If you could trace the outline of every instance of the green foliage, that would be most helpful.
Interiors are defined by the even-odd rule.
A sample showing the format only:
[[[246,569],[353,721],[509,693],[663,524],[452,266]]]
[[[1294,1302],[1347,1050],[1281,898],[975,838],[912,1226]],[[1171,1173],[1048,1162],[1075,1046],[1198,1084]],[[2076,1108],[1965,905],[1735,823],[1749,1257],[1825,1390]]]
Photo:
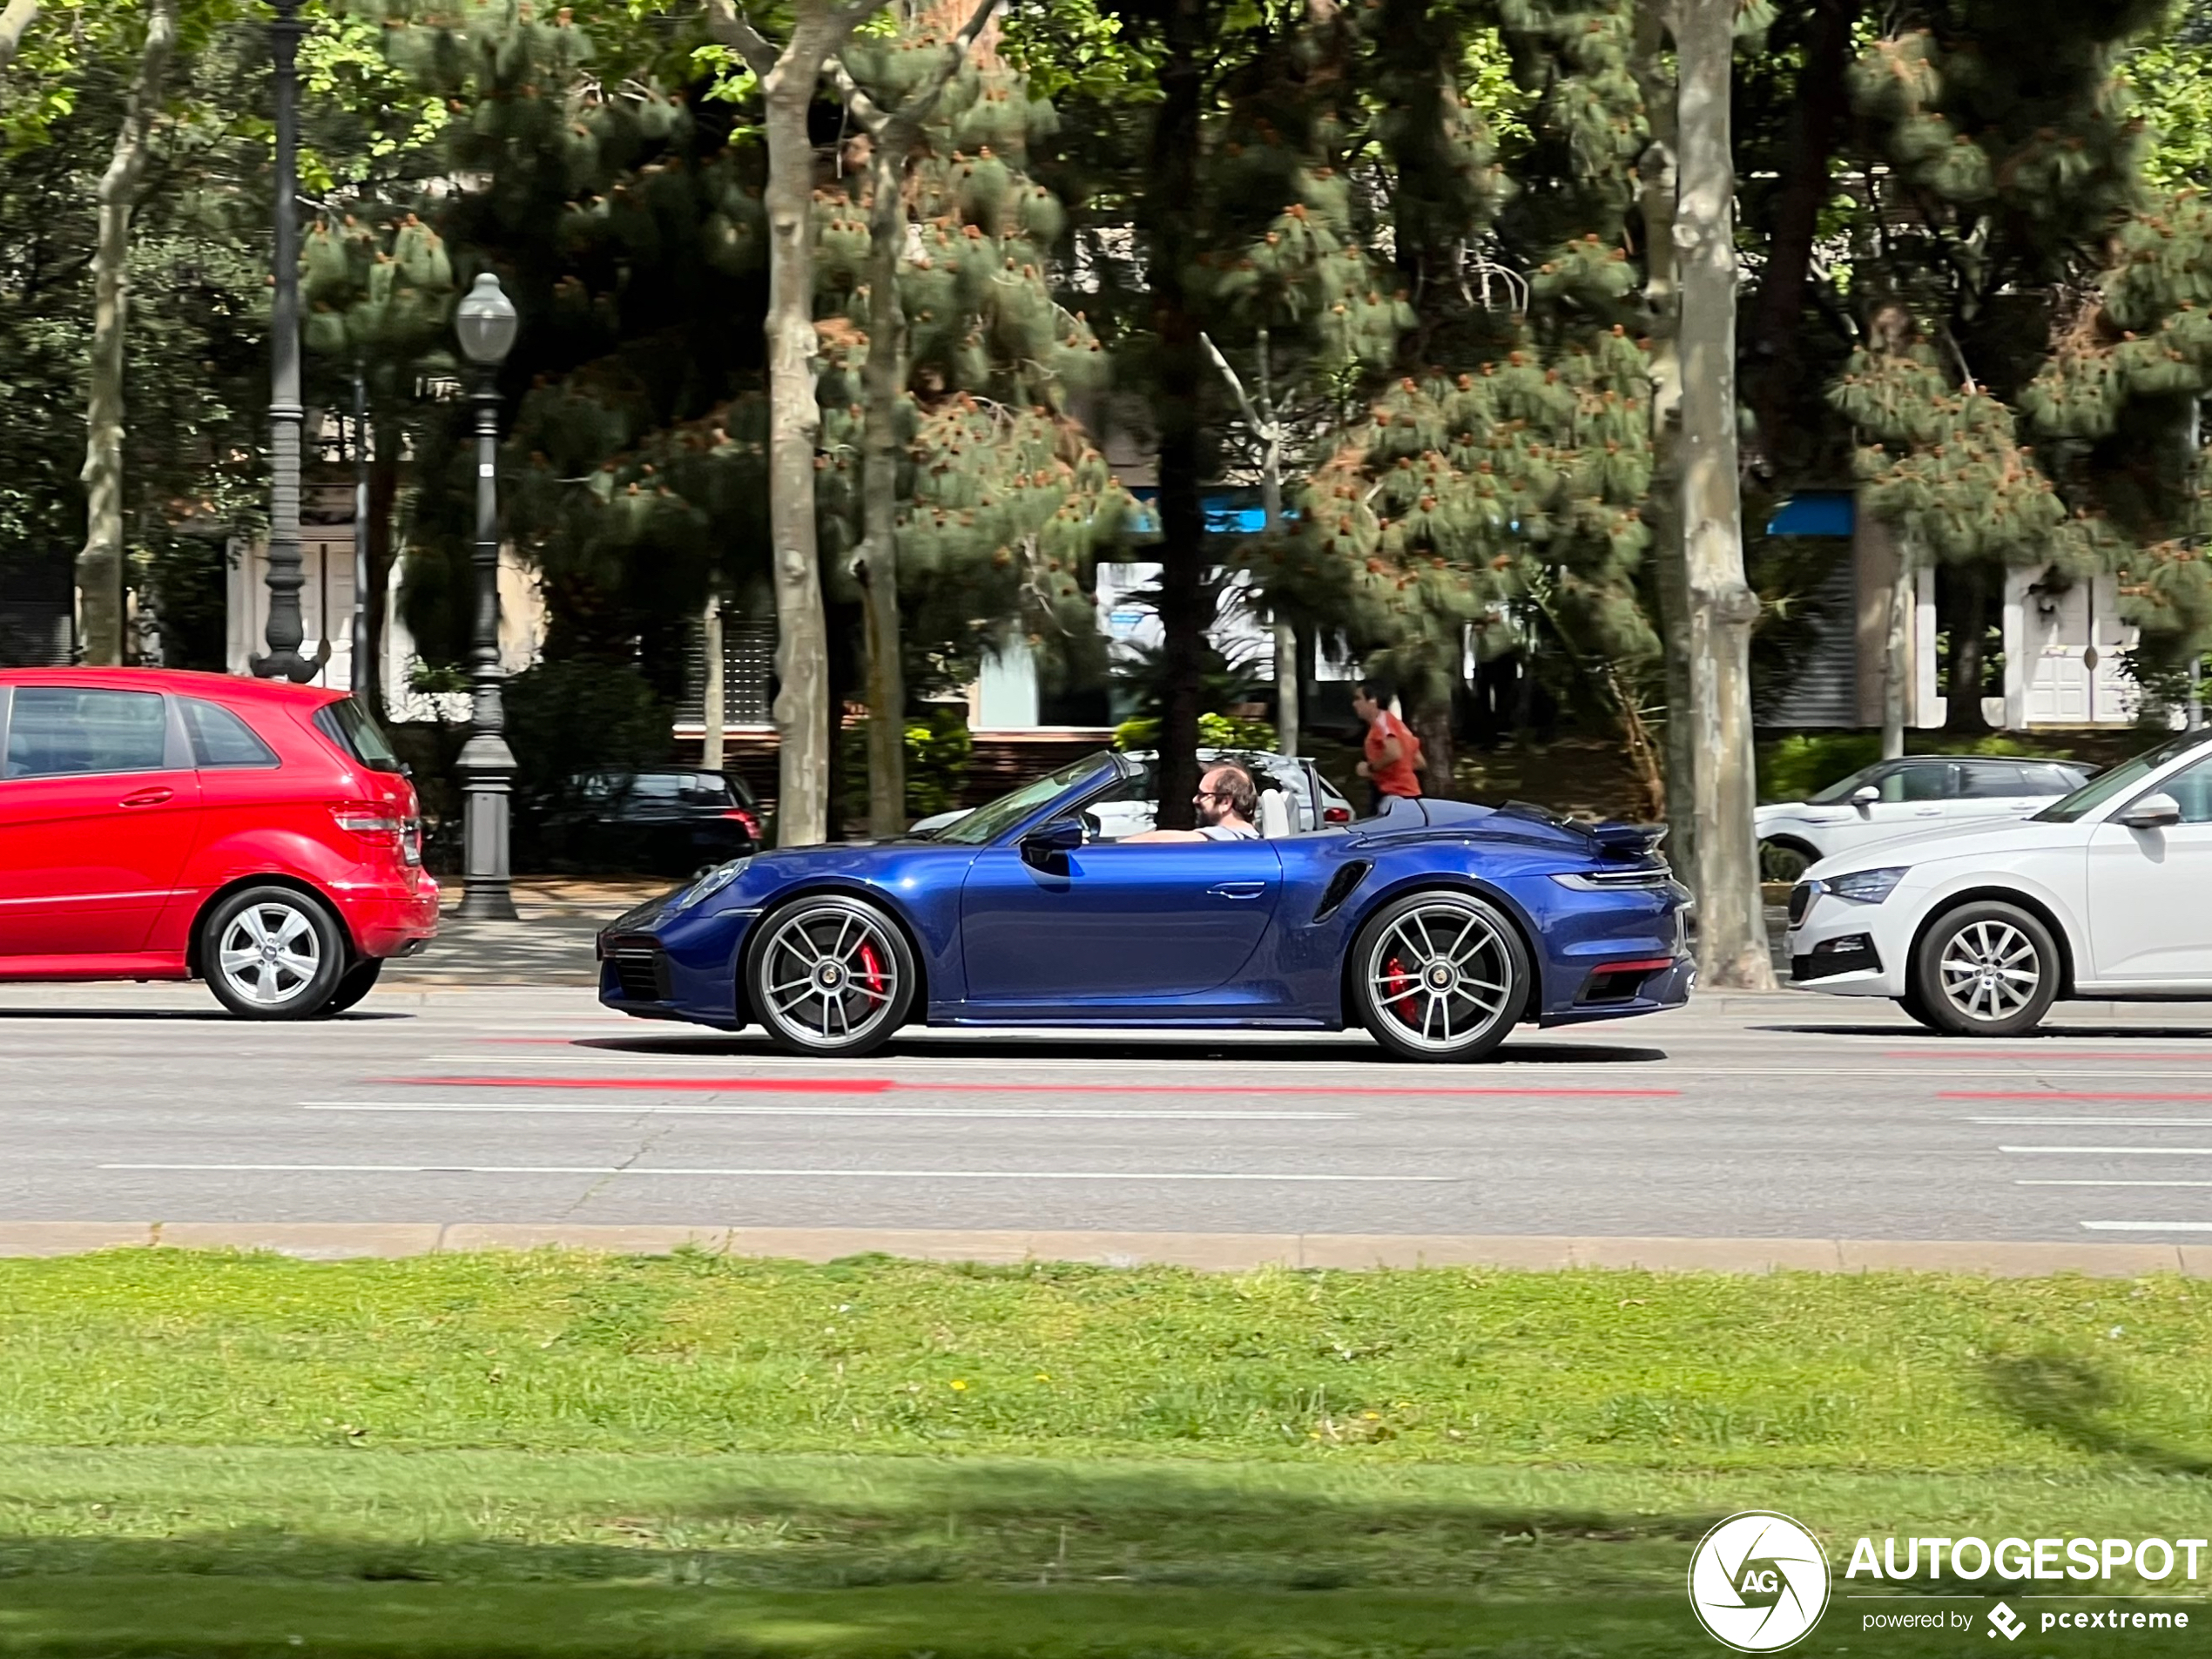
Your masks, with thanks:
[[[909,718],[904,725],[906,810],[908,819],[932,816],[960,806],[974,745],[963,709],[939,706],[921,718]],[[846,724],[842,729],[843,767],[847,777],[864,776],[867,767],[868,722],[866,718]]]
[[[1211,711],[1201,714],[1198,719],[1198,746],[1203,750],[1231,750],[1265,754],[1276,752],[1279,738],[1274,726],[1264,721]],[[1157,716],[1139,716],[1123,721],[1114,729],[1113,747],[1124,752],[1150,752],[1157,748],[1160,722]]]

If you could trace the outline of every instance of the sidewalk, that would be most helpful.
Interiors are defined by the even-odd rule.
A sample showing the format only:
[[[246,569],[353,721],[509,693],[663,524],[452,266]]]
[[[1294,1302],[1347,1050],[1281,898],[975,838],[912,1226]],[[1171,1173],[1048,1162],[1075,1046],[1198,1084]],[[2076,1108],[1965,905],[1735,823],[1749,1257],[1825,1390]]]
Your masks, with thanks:
[[[447,886],[438,937],[418,955],[389,962],[379,983],[387,988],[511,984],[594,987],[598,978],[593,941],[599,929],[632,907],[677,885],[665,878],[520,878],[512,885],[518,921],[494,921],[463,920],[455,914],[462,892],[457,880]]]

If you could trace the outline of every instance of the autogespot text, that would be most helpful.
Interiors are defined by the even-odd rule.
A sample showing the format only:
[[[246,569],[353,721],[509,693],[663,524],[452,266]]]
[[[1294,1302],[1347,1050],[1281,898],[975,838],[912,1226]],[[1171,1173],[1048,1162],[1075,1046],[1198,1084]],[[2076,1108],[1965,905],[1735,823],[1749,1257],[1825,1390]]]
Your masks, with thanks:
[[[2205,1539],[2005,1538],[1993,1545],[1979,1538],[1919,1537],[1884,1539],[1878,1554],[1874,1539],[1858,1539],[1844,1578],[1899,1581],[1918,1577],[1968,1579],[2098,1581],[2129,1571],[2146,1581],[2196,1581],[2210,1541]]]

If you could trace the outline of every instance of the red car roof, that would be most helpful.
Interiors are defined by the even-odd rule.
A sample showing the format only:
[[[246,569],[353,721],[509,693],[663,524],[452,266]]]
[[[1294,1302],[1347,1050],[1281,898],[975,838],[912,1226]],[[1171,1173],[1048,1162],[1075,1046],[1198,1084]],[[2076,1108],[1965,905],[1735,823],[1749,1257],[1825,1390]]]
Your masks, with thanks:
[[[101,667],[0,669],[0,685],[25,682],[73,683],[109,687],[164,690],[180,693],[273,703],[294,703],[315,706],[343,698],[347,693],[335,689],[233,675],[159,668]]]

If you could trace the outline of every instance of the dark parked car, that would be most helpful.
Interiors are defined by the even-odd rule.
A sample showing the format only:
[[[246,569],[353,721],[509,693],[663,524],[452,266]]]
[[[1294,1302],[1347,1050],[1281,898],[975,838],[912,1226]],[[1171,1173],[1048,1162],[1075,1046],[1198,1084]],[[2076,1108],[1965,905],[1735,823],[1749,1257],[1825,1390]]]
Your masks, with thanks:
[[[718,772],[673,771],[604,771],[580,775],[572,780],[570,841],[573,853],[608,867],[631,867],[680,876],[758,850],[761,830],[756,799],[742,779]]]

